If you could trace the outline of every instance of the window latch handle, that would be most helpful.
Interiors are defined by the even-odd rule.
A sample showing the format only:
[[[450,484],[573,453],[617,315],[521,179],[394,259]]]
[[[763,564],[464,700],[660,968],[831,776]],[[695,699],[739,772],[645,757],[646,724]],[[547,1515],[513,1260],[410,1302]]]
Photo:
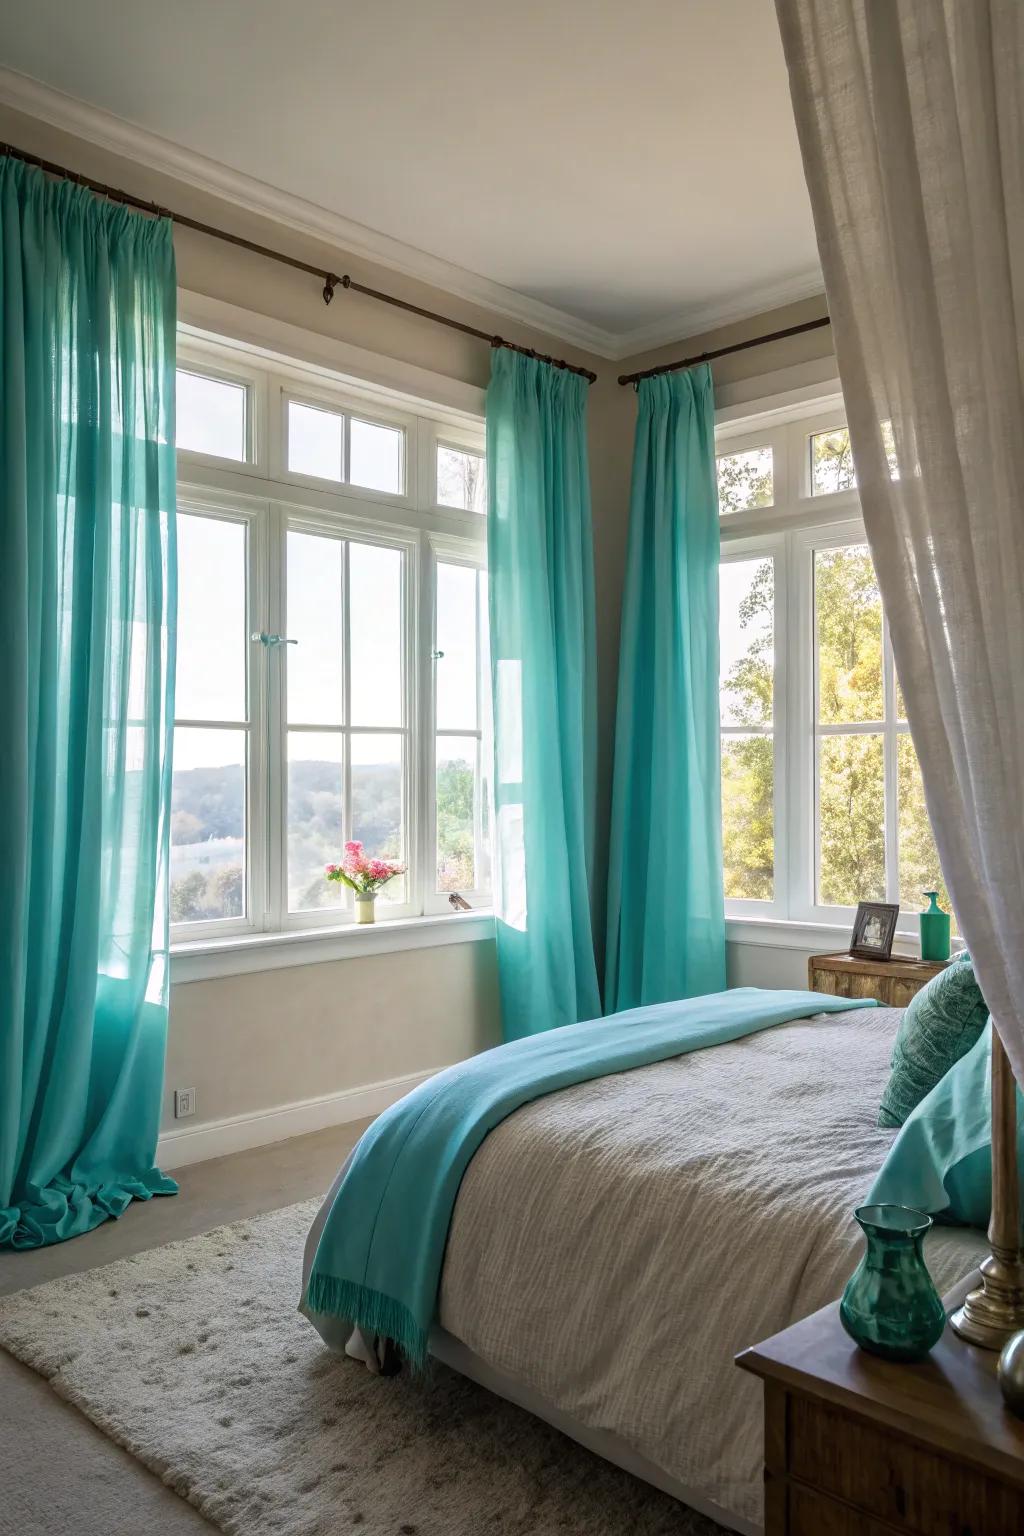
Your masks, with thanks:
[[[288,644],[297,645],[299,641],[276,634],[269,634],[265,632],[252,632],[251,641],[261,643],[265,648],[270,648]]]
[[[443,659],[445,651],[436,649],[431,652],[431,659],[436,660]]]

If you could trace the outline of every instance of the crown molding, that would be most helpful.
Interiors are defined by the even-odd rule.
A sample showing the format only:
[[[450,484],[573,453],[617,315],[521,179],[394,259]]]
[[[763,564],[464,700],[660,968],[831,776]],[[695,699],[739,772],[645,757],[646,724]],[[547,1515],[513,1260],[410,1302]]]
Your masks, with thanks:
[[[0,65],[0,103],[117,155],[298,232],[342,248],[346,253],[395,271],[603,357],[615,358],[617,339],[613,333],[340,215],[304,198],[297,197],[36,80]]]
[[[135,163],[285,227],[337,247],[352,256],[402,274],[608,360],[620,361],[824,292],[819,267],[745,292],[741,298],[691,306],[631,331],[614,332],[535,299],[232,168],[6,66],[0,65],[0,103]]]
[[[688,340],[726,326],[755,318],[790,304],[814,297],[824,298],[824,281],[820,266],[816,265],[788,278],[764,284],[746,291],[741,299],[721,300],[687,307],[669,319],[664,318],[615,337],[617,360],[629,360],[657,348]]]

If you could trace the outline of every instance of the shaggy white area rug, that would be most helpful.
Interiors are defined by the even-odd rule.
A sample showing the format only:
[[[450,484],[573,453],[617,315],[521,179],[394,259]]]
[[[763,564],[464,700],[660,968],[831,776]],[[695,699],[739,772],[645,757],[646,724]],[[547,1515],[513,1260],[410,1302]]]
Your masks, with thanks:
[[[53,1388],[231,1536],[341,1536],[706,1536],[721,1532],[717,1525],[605,1463],[532,1416],[438,1365],[424,1380],[375,1378],[354,1362],[331,1355],[297,1309],[304,1237],[319,1202],[309,1201],[0,1299],[0,1344],[48,1379]]]

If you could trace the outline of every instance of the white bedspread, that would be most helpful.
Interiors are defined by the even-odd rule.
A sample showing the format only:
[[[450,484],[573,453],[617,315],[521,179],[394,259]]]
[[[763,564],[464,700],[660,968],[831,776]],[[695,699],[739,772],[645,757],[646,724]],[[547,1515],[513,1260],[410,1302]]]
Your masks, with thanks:
[[[443,1274],[439,1322],[481,1358],[588,1427],[614,1432],[669,1475],[750,1521],[761,1519],[761,1384],[732,1365],[734,1354],[838,1297],[863,1248],[851,1211],[862,1199],[894,1135],[874,1126],[899,1010],[867,1009],[774,1028],[733,1044],[570,1088],[518,1110],[488,1137],[467,1171],[456,1205]],[[936,1229],[925,1250],[939,1290],[946,1291],[974,1266],[987,1247],[980,1234]]]

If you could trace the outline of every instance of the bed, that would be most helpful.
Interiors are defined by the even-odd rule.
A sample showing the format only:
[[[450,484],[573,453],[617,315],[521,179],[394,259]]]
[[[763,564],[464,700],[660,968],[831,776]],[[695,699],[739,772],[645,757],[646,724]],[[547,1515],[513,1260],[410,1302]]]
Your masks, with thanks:
[[[744,1039],[563,1089],[518,1109],[487,1136],[462,1180],[449,1233],[431,1353],[538,1414],[584,1444],[737,1531],[755,1533],[761,1522],[761,1386],[731,1364],[737,1352],[837,1298],[862,1249],[850,1212],[862,1200],[894,1136],[874,1124],[900,1009],[864,1009],[783,1024]],[[975,1267],[988,1246],[980,1232],[938,1227],[929,1234],[925,1252],[936,1284],[945,1293]],[[340,1176],[306,1242],[307,1272]],[[340,1325],[329,1345],[344,1349],[347,1338]]]

